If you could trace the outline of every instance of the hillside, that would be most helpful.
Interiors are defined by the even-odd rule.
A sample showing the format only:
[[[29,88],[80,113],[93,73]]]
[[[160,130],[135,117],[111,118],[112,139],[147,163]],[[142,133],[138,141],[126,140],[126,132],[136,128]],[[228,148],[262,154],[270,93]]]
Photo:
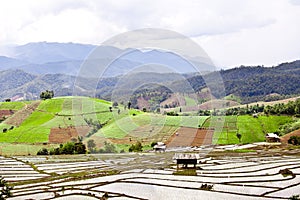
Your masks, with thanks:
[[[59,96],[67,96],[72,95],[76,83],[76,95],[87,96],[95,96],[111,100],[112,93],[122,96],[136,93],[132,96],[139,96],[135,90],[139,90],[140,94],[145,94],[141,87],[144,83],[154,90],[160,90],[159,86],[150,86],[150,84],[162,85],[171,90],[172,94],[181,93],[196,93],[207,87],[205,80],[209,80],[213,83],[216,72],[208,73],[211,67],[191,58],[193,63],[198,63],[202,70],[206,72],[203,76],[198,75],[191,65],[185,60],[171,52],[156,50],[122,49],[110,46],[98,46],[85,44],[37,42],[18,46],[10,46],[4,57],[0,55],[0,70],[6,70],[0,72],[0,99],[10,98],[15,99],[36,99],[43,90],[53,90]],[[225,86],[225,96],[234,95],[239,99],[239,103],[247,103],[259,101],[270,101],[282,99],[300,94],[299,80],[300,74],[300,60],[288,63],[283,63],[277,66],[270,67],[256,66],[242,66],[231,69],[219,71]],[[224,95],[210,87],[212,98],[218,98]],[[96,71],[105,67],[105,72],[99,78]],[[204,99],[199,96],[199,103],[212,99]],[[153,99],[152,95],[144,97],[144,99]],[[86,60],[91,53],[94,55],[90,59]],[[167,99],[162,97],[161,103]],[[132,97],[133,102],[138,100]],[[80,70],[85,70],[79,74]],[[118,59],[111,61],[117,57]]]
[[[3,120],[0,125],[1,134],[0,135],[0,142],[11,143],[25,143],[29,144],[56,143],[62,143],[75,139],[79,136],[83,136],[85,142],[89,139],[94,139],[99,146],[103,145],[104,141],[110,141],[120,144],[127,144],[135,142],[142,139],[144,143],[149,144],[154,141],[166,141],[181,126],[196,128],[205,121],[207,117],[190,116],[176,117],[157,114],[146,113],[133,109],[129,110],[125,109],[121,106],[118,108],[114,108],[110,111],[111,102],[85,97],[60,97],[43,101],[19,102],[9,102],[1,103],[0,108],[1,113],[5,114]]]

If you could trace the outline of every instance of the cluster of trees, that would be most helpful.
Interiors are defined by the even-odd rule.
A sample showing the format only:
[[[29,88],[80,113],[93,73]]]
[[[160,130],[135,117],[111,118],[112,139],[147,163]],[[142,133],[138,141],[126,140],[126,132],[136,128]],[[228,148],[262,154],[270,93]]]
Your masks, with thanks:
[[[172,91],[168,88],[164,86],[158,85],[154,85],[147,87],[145,84],[144,87],[135,91],[134,92],[131,96],[130,100],[131,104],[131,107],[139,109],[142,109],[138,107],[138,100],[139,98],[143,98],[144,100],[148,101],[149,105],[149,109],[150,111],[154,111],[158,108],[160,107],[160,103],[164,101],[171,96],[169,95],[172,94]]]
[[[264,112],[266,114],[278,115],[279,114],[293,115],[300,116],[300,99],[295,100],[297,101],[290,101],[286,104],[282,103],[276,104],[272,106],[268,105],[267,106],[261,105],[257,105],[242,107],[228,108],[225,112],[226,115],[239,115],[252,114]]]
[[[131,145],[129,149],[129,152],[142,152],[143,147],[141,143],[142,142],[137,141],[136,143]]]
[[[54,148],[49,150],[45,148],[43,148],[37,152],[37,155],[59,155],[66,154],[70,155],[77,154],[85,154],[87,153],[85,144],[81,143],[83,142],[81,141],[77,142],[68,142],[64,144],[60,144],[60,146],[56,148]]]
[[[276,67],[250,66],[243,66],[236,68],[225,70],[221,70],[220,73],[223,79],[226,95],[233,94],[241,98],[242,104],[254,102],[261,100],[271,101],[272,100],[277,100],[291,95],[295,95],[300,94],[300,89],[298,84],[300,77],[300,61],[296,61],[289,63],[284,63]],[[207,86],[205,80],[213,80],[215,73],[211,73],[203,76],[195,76],[187,78],[187,82],[188,81],[195,91],[200,91]],[[211,90],[213,96],[220,97],[218,91]],[[184,86],[184,84],[176,83],[171,84],[178,86],[178,90],[180,90],[181,85]],[[268,94],[274,94],[278,94],[277,96],[273,96]],[[181,89],[184,91],[184,88]]]
[[[269,105],[265,107],[264,112],[267,114],[280,114],[295,115],[299,115],[300,117],[300,99],[295,100],[297,101],[290,101],[286,104],[280,103],[281,104],[276,104],[273,106],[269,106]]]
[[[253,114],[257,113],[264,112],[265,106],[263,105],[256,104],[258,105],[248,106],[248,105],[245,107],[240,107],[230,108],[225,111],[225,115],[240,115]]]
[[[88,139],[87,146],[90,153],[118,153],[116,146],[110,143],[105,141],[104,143],[104,147],[99,149],[96,148],[96,144],[94,140],[92,139],[90,139],[89,141]]]
[[[52,89],[51,91],[47,90],[40,93],[40,99],[44,100],[53,98],[54,96],[54,92]]]

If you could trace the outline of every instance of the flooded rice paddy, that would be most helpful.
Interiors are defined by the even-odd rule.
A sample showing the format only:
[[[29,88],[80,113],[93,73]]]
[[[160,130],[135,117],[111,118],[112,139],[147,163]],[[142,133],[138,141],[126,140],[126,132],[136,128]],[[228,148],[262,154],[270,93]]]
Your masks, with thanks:
[[[57,199],[61,200],[76,199],[134,199],[248,199],[287,199],[294,195],[300,195],[300,153],[296,150],[285,153],[279,150],[272,152],[229,153],[218,151],[201,155],[210,159],[197,164],[196,169],[178,169],[173,159],[175,152],[131,154],[109,154],[62,156],[34,156],[0,157],[0,175],[11,184],[14,185],[13,196],[9,200],[40,199]],[[172,175],[178,171],[194,170],[195,175]],[[286,176],[278,171],[288,169],[294,173]],[[213,186],[212,190],[199,189],[205,184]]]

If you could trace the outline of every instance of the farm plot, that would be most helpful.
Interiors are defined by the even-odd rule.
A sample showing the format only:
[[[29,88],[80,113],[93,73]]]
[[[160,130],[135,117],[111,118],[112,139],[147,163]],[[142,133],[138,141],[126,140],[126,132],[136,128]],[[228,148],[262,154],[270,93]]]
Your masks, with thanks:
[[[27,180],[38,179],[49,176],[50,175],[40,173],[35,171],[34,170],[31,166],[15,159],[9,158],[7,158],[0,156],[0,176],[2,176],[5,180],[10,181],[22,181]]]
[[[23,160],[20,164],[26,161],[32,163],[38,170],[53,175],[52,179],[39,179],[30,183],[23,183],[14,187],[12,200],[23,199],[97,199],[105,196],[109,199],[221,199],[287,199],[292,196],[299,194],[300,174],[300,157],[293,155],[287,156],[279,155],[270,157],[265,155],[252,154],[236,155],[228,157],[225,152],[223,155],[211,157],[204,163],[197,164],[196,175],[191,176],[177,175],[172,174],[177,171],[176,166],[172,160],[174,153],[170,152],[165,153],[127,154],[90,155],[73,157],[18,157],[18,160]],[[279,171],[283,169],[288,169],[293,172],[293,175],[283,175]],[[200,189],[204,184],[212,185],[212,190],[204,190]],[[70,174],[74,174],[84,172],[84,176],[76,179]],[[104,174],[110,170],[115,170],[119,172],[111,175]],[[3,162],[9,164],[12,159],[2,158]],[[73,162],[66,162],[73,159],[79,159]],[[92,157],[95,160],[89,161]]]
[[[169,139],[166,143],[168,147],[177,147],[194,146],[207,145],[211,145],[214,132],[214,130],[210,129],[200,129],[196,128],[180,127],[175,134],[171,137]]]

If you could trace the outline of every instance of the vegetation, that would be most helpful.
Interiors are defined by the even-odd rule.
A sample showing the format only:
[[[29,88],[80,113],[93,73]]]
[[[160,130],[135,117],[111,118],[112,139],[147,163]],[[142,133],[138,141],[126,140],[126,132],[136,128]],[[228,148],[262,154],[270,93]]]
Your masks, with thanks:
[[[53,149],[48,150],[45,148],[43,148],[37,152],[37,155],[59,155],[66,154],[70,155],[77,154],[85,154],[86,152],[86,148],[85,144],[83,144],[81,139],[79,139],[79,142],[68,142],[64,144],[62,144],[58,147]]]
[[[213,190],[213,185],[206,184],[202,184],[200,188],[198,189],[205,190]]]
[[[300,145],[300,136],[291,136],[288,141],[289,144],[296,145]]]
[[[142,144],[140,143],[142,142],[137,141],[136,143],[131,145],[129,149],[129,152],[141,152],[143,148]]]
[[[54,97],[54,93],[52,89],[51,91],[46,90],[46,91],[41,92],[40,97],[40,99],[44,100],[53,98]]]
[[[100,150],[96,153],[117,153],[117,151],[116,146],[110,143],[105,141],[104,144],[104,148],[98,149]]]
[[[183,169],[175,171],[174,170],[173,175],[191,176],[197,176],[197,174],[196,169]]]
[[[8,183],[3,179],[4,178],[0,176],[0,189],[1,187],[0,196],[0,200],[5,200],[7,198],[12,196],[11,189],[12,191],[13,187],[8,185]]]
[[[283,169],[278,172],[284,177],[289,176],[295,176],[293,172],[290,170],[286,168],[287,169]]]

